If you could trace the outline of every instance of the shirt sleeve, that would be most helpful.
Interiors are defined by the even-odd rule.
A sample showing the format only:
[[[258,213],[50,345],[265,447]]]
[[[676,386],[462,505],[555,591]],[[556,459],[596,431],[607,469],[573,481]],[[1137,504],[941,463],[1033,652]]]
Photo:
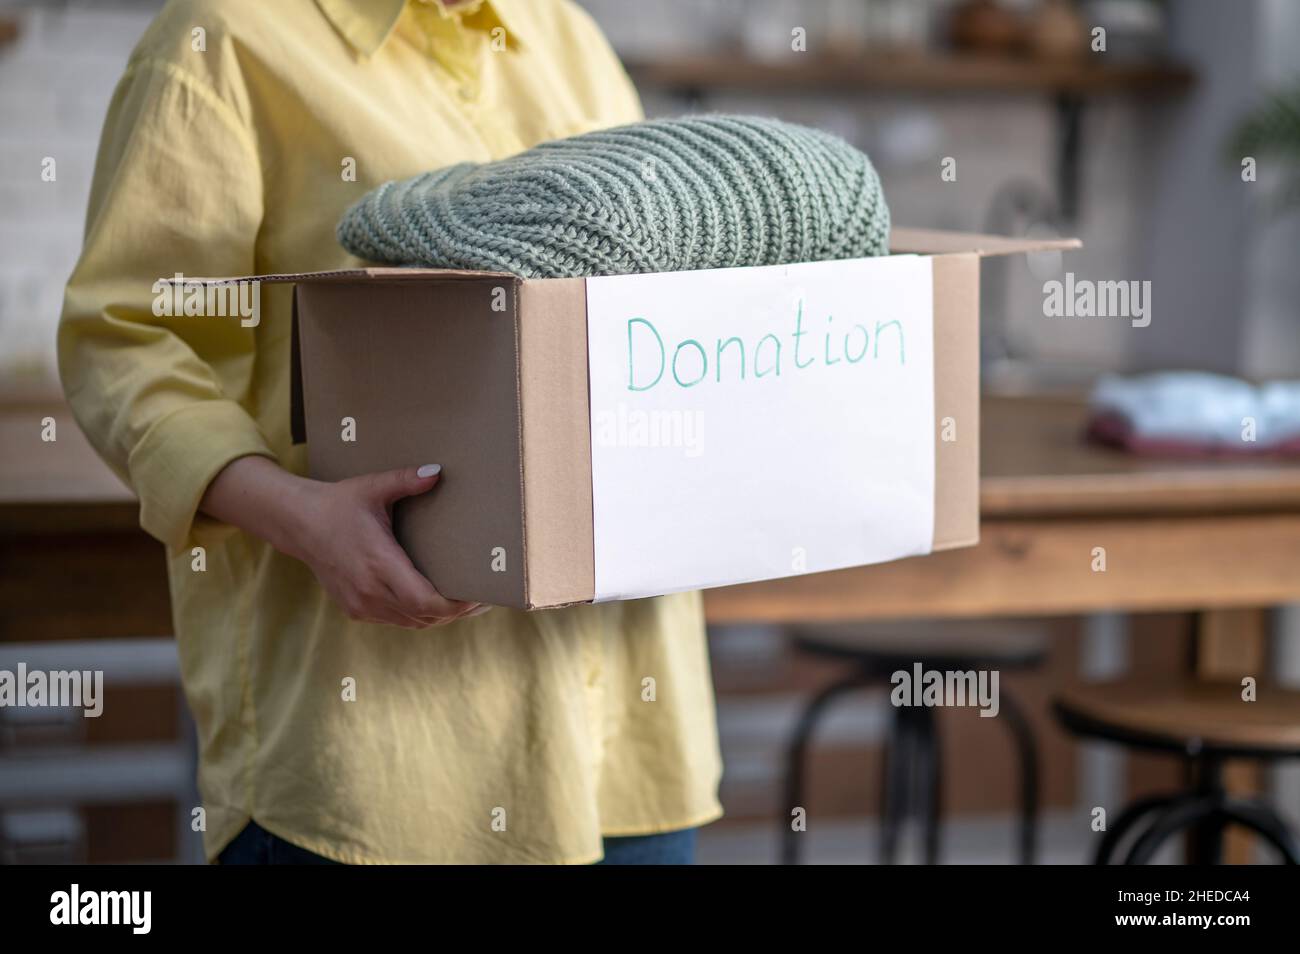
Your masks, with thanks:
[[[172,62],[161,60],[132,63],[114,95],[102,134],[92,186],[82,255],[68,283],[58,335],[59,373],[74,415],[98,452],[140,497],[142,528],[171,548],[186,547],[201,497],[212,478],[230,461],[245,455],[275,456],[248,410],[255,356],[256,330],[236,313],[228,317],[155,314],[162,281],[179,273],[189,277],[244,275],[255,272],[254,246],[262,216],[262,173],[255,138],[237,113],[207,85]]]
[[[509,0],[505,6],[512,20],[527,18],[528,36],[539,34],[546,37],[545,49],[554,53],[554,63],[566,80],[568,94],[575,97],[596,124],[593,128],[634,122],[644,118],[643,108],[634,85],[602,30],[589,13],[572,0],[554,0],[544,3]]]
[[[643,107],[638,93],[619,58],[595,20],[584,10],[568,0],[563,4],[574,20],[576,62],[582,65],[595,97],[597,114],[616,124],[636,122],[644,119]]]

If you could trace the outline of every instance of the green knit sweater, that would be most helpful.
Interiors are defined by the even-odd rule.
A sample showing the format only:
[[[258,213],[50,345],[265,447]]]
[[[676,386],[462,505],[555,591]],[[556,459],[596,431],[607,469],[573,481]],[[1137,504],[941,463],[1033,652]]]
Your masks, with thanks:
[[[889,214],[876,173],[867,156],[838,137],[813,129],[762,117],[714,115],[642,122],[547,142],[509,158],[485,164],[462,163],[377,188],[348,210],[338,227],[339,242],[352,253],[368,261],[401,265],[506,271],[526,277],[570,277],[760,265],[880,255],[888,250]]]

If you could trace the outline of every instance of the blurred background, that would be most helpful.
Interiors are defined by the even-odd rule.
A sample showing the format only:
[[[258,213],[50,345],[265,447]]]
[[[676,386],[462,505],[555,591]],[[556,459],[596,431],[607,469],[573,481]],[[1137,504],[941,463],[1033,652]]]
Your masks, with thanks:
[[[1066,256],[987,260],[982,270],[984,381],[990,400],[1072,407],[1102,374],[1193,368],[1258,380],[1300,377],[1300,205],[1300,112],[1300,4],[1287,0],[651,0],[581,0],[621,54],[651,116],[698,110],[766,113],[835,131],[868,152],[879,170],[896,224],[978,232],[1080,236],[1085,247]],[[152,0],[0,2],[0,506],[0,668],[103,668],[109,688],[104,717],[87,721],[73,711],[0,709],[0,861],[200,861],[192,736],[177,682],[161,553],[136,527],[130,498],[81,442],[62,439],[57,466],[32,460],[32,420],[66,420],[55,372],[54,337],[64,283],[76,259],[97,140],[112,89],[134,43],[160,5]],[[1056,705],[1062,692],[1102,680],[1158,678],[1194,667],[1208,630],[1225,622],[1191,605],[1157,613],[1121,601],[1082,613],[834,628],[720,622],[710,630],[726,773],[721,794],[728,816],[701,835],[702,862],[771,862],[779,860],[791,742],[800,714],[817,691],[889,660],[899,640],[969,647],[973,659],[992,659],[1025,715],[1020,734],[971,710],[943,710],[930,724],[900,728],[879,679],[856,682],[827,709],[801,758],[810,823],[800,860],[826,863],[929,858],[923,825],[901,824],[900,804],[937,818],[942,862],[1007,862],[1020,859],[1024,753],[1032,747],[1037,862],[1090,861],[1098,836],[1089,826],[1092,809],[1196,784],[1185,758],[1067,731]],[[1045,320],[1043,282],[1069,269],[1082,279],[1151,281],[1154,311],[1148,328],[1113,320]],[[1282,684],[1300,682],[1300,612],[1264,593],[1231,630],[1258,641],[1254,666]],[[1300,825],[1300,775],[1271,755],[1236,773],[1232,785],[1267,801],[1292,826]],[[1295,508],[1295,469],[1276,464],[1272,502]],[[1257,180],[1243,181],[1241,143],[1258,149]],[[900,744],[931,755],[900,775]],[[1251,841],[1240,843],[1235,860],[1276,859]],[[943,796],[932,804],[916,795],[938,771]],[[1013,478],[1014,447],[985,471]],[[58,188],[39,175],[45,156],[58,156]],[[1170,841],[1158,857],[1176,861],[1186,846]],[[955,180],[940,178],[943,160],[954,159]]]

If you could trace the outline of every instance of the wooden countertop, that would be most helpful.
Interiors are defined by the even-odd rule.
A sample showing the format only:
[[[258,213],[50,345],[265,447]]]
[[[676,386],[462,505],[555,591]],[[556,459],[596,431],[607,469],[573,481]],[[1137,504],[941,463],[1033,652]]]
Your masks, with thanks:
[[[115,476],[96,454],[65,405],[58,401],[0,406],[0,533],[123,530],[138,526],[138,505],[132,492]],[[42,439],[43,419],[54,417],[56,440],[48,442]]]
[[[1176,460],[1139,457],[1082,440],[1087,408],[1079,398],[1040,397],[985,398],[982,405],[981,513],[984,518],[1113,514],[1240,513],[1267,510],[1300,510],[1300,459],[1254,458]]]

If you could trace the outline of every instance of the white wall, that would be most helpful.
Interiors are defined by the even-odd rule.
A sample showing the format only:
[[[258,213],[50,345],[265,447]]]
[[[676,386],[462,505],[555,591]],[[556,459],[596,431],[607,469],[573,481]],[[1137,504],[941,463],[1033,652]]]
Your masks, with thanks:
[[[1240,369],[1242,325],[1248,286],[1245,252],[1253,235],[1247,205],[1255,185],[1245,184],[1225,154],[1225,143],[1237,121],[1256,100],[1253,63],[1258,54],[1257,29],[1258,3],[1224,3],[1213,0],[1181,0],[1176,6],[1173,36],[1174,51],[1197,65],[1200,80],[1190,95],[1151,129],[1159,158],[1151,180],[1150,227],[1147,236],[1155,315],[1151,326],[1134,337],[1141,362],[1198,366],[1230,373]]]
[[[0,16],[18,19],[20,34],[16,43],[0,49],[0,394],[46,393],[57,389],[54,359],[54,333],[62,301],[62,288],[78,256],[96,148],[108,102],[128,55],[160,3],[89,3],[28,5],[0,2]],[[46,156],[55,158],[55,182],[42,180],[42,164]]]
[[[1251,236],[1247,248],[1246,272],[1249,291],[1244,315],[1241,363],[1246,374],[1262,377],[1282,376],[1300,377],[1300,266],[1300,207],[1283,216],[1275,215],[1268,203],[1267,192],[1285,179],[1285,173],[1266,162],[1248,208]],[[1259,52],[1253,63],[1258,84],[1268,89],[1295,82],[1300,74],[1300,4],[1292,0],[1263,0],[1256,27]],[[1291,169],[1291,182],[1300,174],[1300,169]]]

